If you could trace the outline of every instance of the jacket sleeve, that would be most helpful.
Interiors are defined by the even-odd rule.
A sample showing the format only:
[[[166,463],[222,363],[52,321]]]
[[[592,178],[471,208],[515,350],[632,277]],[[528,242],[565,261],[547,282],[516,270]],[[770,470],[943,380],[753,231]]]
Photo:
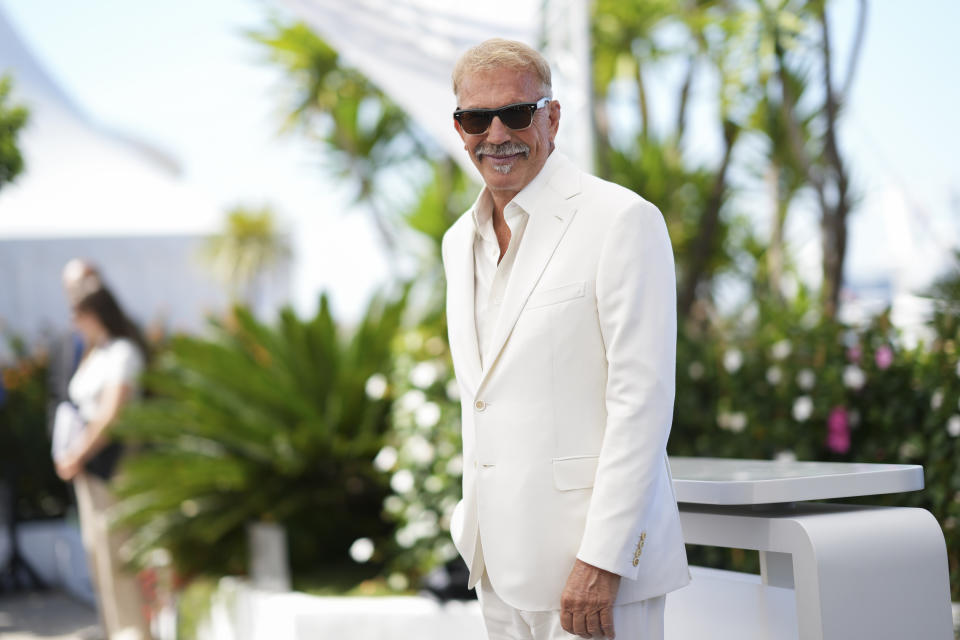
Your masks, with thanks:
[[[577,558],[587,563],[635,580],[640,569],[633,563],[635,549],[648,522],[658,517],[652,507],[656,486],[663,472],[665,451],[672,420],[675,385],[676,329],[676,282],[672,250],[666,226],[658,208],[640,199],[619,213],[607,231],[598,264],[596,288],[598,316],[608,365],[605,398],[607,417],[590,506]]]

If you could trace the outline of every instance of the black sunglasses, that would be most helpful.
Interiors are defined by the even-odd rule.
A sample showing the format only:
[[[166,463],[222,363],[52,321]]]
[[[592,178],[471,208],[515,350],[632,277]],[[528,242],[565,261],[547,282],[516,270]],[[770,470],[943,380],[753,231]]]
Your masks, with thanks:
[[[548,97],[544,97],[533,103],[517,103],[491,109],[457,109],[452,115],[466,133],[474,135],[481,134],[487,131],[494,117],[498,117],[504,125],[513,130],[522,130],[528,128],[532,123],[534,114],[537,110],[542,108],[552,100]]]

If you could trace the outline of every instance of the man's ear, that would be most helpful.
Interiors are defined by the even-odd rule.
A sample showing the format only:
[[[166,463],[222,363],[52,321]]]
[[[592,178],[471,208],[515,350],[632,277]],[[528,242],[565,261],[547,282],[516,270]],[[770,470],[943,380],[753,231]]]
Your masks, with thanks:
[[[466,134],[464,133],[460,124],[456,119],[453,119],[455,129],[460,136],[466,145]]]
[[[556,100],[552,100],[548,104],[549,129],[551,141],[556,136],[558,131],[561,112],[560,103]]]

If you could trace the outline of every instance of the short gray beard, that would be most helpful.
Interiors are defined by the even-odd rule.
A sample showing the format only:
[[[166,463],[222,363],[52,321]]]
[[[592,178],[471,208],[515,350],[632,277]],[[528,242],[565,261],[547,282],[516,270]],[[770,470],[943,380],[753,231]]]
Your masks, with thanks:
[[[473,150],[478,163],[481,162],[484,155],[506,155],[523,154],[525,158],[529,157],[530,150],[528,146],[524,144],[515,142],[508,142],[497,145],[491,144],[483,144],[479,145]],[[513,163],[502,165],[494,165],[494,170],[502,174],[508,174],[512,169]]]

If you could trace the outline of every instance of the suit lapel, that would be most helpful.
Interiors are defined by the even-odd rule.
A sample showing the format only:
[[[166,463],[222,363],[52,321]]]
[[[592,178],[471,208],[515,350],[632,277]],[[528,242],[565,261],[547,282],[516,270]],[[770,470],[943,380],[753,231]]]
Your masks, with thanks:
[[[559,165],[549,178],[547,184],[537,190],[535,197],[516,201],[528,212],[529,217],[504,296],[503,302],[493,335],[489,362],[479,381],[481,386],[496,367],[500,355],[529,297],[576,213],[576,209],[569,200],[579,192],[579,172],[571,162],[562,156],[556,159]]]
[[[448,270],[449,283],[448,292],[448,315],[447,319],[452,353],[462,383],[470,389],[476,390],[480,380],[481,370],[475,316],[474,235],[472,216],[466,215],[452,240]]]

